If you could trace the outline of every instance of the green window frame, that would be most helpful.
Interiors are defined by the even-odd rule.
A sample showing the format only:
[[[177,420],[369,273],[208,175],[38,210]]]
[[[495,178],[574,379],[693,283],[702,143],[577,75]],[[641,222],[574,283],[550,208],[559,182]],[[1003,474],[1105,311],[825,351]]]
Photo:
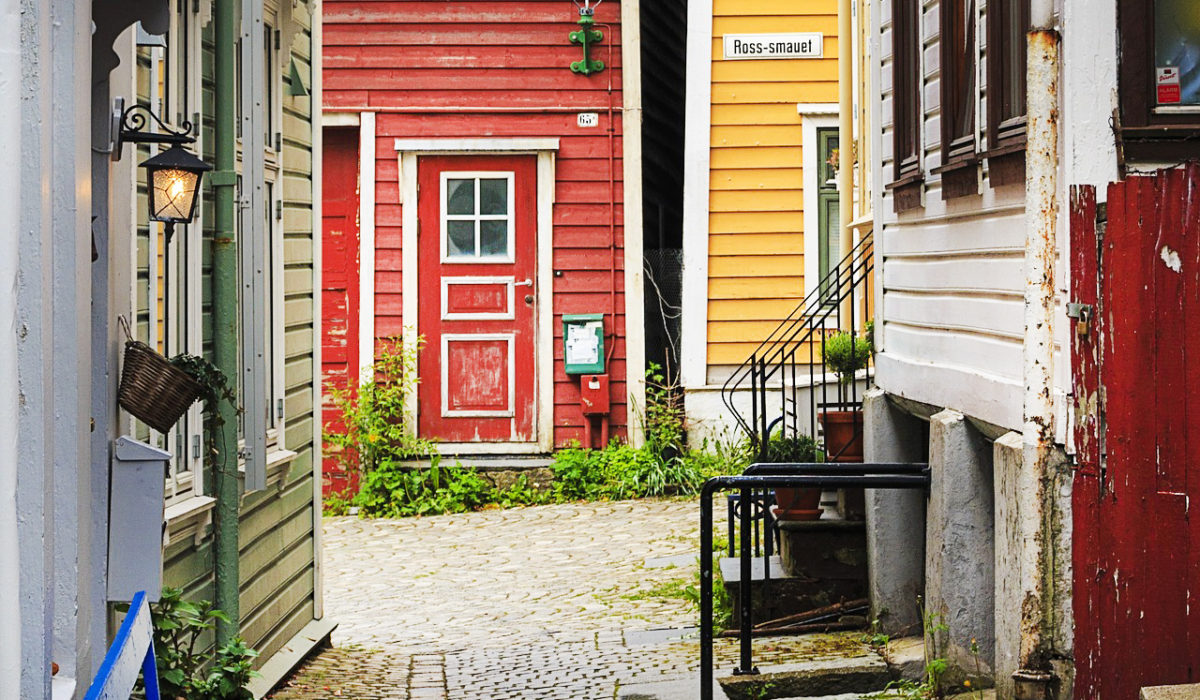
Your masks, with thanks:
[[[819,277],[822,281],[822,300],[828,296],[828,288],[824,281],[839,262],[841,257],[839,229],[840,223],[839,199],[837,185],[837,169],[834,164],[837,151],[839,147],[838,129],[834,127],[817,128],[818,168],[818,190],[817,195],[818,217],[818,239]]]

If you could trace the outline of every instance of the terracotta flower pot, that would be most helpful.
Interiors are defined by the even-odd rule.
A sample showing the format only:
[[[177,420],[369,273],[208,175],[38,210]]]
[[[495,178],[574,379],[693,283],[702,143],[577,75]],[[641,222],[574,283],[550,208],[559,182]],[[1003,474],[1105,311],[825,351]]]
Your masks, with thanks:
[[[863,437],[863,416],[862,412],[846,411],[826,411],[820,415],[824,431],[827,458],[829,462],[852,463],[862,463],[864,458]],[[846,488],[839,490],[840,496],[839,500],[843,517],[849,520],[861,520],[865,518],[865,494],[863,488]]]
[[[821,519],[822,511],[820,507],[821,489],[817,488],[775,488],[775,498],[777,506],[776,514],[777,520],[791,520],[796,521]]]
[[[824,439],[827,461],[859,463],[863,462],[863,413],[854,411],[825,411],[820,416],[824,431]]]

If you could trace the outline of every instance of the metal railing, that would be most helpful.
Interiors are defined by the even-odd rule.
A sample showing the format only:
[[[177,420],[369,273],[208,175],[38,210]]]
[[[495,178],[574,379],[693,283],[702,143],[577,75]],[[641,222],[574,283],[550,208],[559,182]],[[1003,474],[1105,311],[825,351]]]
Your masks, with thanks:
[[[873,237],[868,235],[850,251],[732,374],[722,387],[723,402],[753,442],[760,460],[766,460],[769,439],[776,428],[784,438],[805,435],[816,437],[818,414],[822,409],[854,411],[856,432],[861,432],[861,405],[859,384],[855,381],[841,383],[827,380],[822,361],[827,339],[838,331],[857,332],[872,316],[872,294],[869,288],[873,267]],[[736,397],[749,388],[749,416],[736,405]],[[803,393],[808,397],[807,426],[802,417]],[[769,408],[772,392],[778,392],[779,408]],[[829,454],[826,461],[838,461],[839,454]],[[838,452],[852,444],[847,441]]]
[[[740,503],[753,503],[758,495],[776,488],[826,488],[857,487],[875,489],[927,489],[929,485],[929,466],[924,463],[821,463],[787,464],[756,463],[749,466],[743,475],[716,477],[708,480],[701,490],[700,593],[701,616],[700,643],[700,700],[713,700],[713,662],[713,495],[719,491],[738,490]],[[753,663],[752,565],[755,548],[752,543],[754,509],[741,507],[736,513],[740,523],[738,608],[739,618],[739,664],[733,671],[735,675],[756,674],[758,670]],[[769,567],[763,573],[769,576]]]

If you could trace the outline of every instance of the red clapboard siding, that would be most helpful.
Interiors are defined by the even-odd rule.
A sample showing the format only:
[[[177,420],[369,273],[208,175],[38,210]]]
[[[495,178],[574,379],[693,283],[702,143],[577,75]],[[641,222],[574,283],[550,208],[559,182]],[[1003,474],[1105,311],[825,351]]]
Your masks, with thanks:
[[[600,4],[595,18],[605,37],[592,56],[605,62],[607,70],[592,76],[575,75],[567,67],[582,57],[582,49],[570,43],[567,35],[578,27],[576,6],[563,0],[520,0],[374,1],[327,0],[323,5],[325,111],[376,111],[376,331],[378,336],[399,334],[404,329],[402,290],[403,228],[395,138],[557,137],[561,143],[554,162],[556,172],[552,259],[537,262],[554,270],[554,441],[558,445],[584,437],[577,379],[566,375],[562,364],[561,313],[605,312],[615,435],[625,434],[628,423],[624,278],[622,90],[619,2]],[[579,128],[576,116],[580,112],[599,112],[599,127]],[[640,328],[632,342],[642,342]]]

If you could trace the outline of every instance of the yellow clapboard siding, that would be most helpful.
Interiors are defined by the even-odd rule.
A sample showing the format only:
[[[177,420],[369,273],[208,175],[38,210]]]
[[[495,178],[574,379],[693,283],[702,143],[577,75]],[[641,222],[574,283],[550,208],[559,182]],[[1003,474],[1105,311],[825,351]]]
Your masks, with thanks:
[[[803,212],[787,211],[770,211],[766,212],[710,213],[710,234],[735,233],[771,233],[775,232],[786,233],[801,232],[803,228]]]
[[[733,321],[725,321],[713,322],[709,324],[709,342],[726,343],[735,343],[744,342],[748,339],[762,339],[767,337],[780,325],[778,320],[771,319],[767,320]]]
[[[746,361],[753,352],[758,349],[760,343],[748,342],[727,343],[709,342],[708,365],[739,365]],[[809,364],[820,365],[820,353],[811,348],[807,351],[799,351],[796,355],[796,359],[800,365]],[[802,375],[807,378],[808,369],[798,365],[796,372],[798,377]],[[817,373],[821,370],[818,366]]]
[[[798,123],[793,125],[771,125],[751,127],[745,126],[714,126],[711,130],[711,145],[715,147],[730,146],[777,146],[798,145],[802,139],[802,126]]]
[[[745,233],[741,234],[718,234],[709,237],[709,252],[711,256],[748,255],[769,255],[782,254],[803,255],[804,249],[803,235],[799,233],[770,233],[766,234]]]
[[[790,90],[786,98],[781,98],[778,84],[766,82],[742,83],[717,83],[712,86],[712,101],[714,105],[723,104],[756,104],[780,102],[785,99],[800,103],[836,103],[838,98],[837,80],[824,81],[799,84],[794,90]]]
[[[709,265],[709,274],[711,279],[724,278],[792,277],[803,272],[803,256],[775,254],[777,255],[764,255],[710,256]]]
[[[803,277],[799,275],[793,277],[757,278],[709,278],[709,300],[722,299],[727,300],[776,298],[795,298],[798,302],[803,296]]]
[[[802,168],[802,148],[797,146],[783,146],[779,147],[711,148],[711,166],[712,170],[737,169],[774,168],[780,167],[789,168]]]
[[[750,2],[743,0],[714,0],[714,16],[732,15],[745,16],[789,16],[836,13],[837,5],[836,0],[822,0],[818,2],[797,3],[796,0],[754,0]]]
[[[790,100],[778,103],[755,105],[716,105],[711,108],[711,124],[718,126],[756,126],[765,124],[784,125],[792,125],[801,123],[801,119],[797,111],[796,104]]]
[[[801,303],[804,293],[803,174],[804,152],[802,119],[796,110],[796,103],[838,103],[838,71],[837,0],[714,0],[709,196],[708,364],[715,365],[739,364]],[[823,55],[820,59],[724,60],[723,37],[727,34],[765,34],[820,31],[824,36]],[[811,357],[811,347],[802,351]]]
[[[744,342],[710,342],[708,357],[710,366],[717,365],[740,365],[754,352],[759,349],[759,343],[742,341]],[[803,365],[812,364],[817,366],[817,373],[820,374],[821,356],[819,349],[814,345],[810,344],[808,348],[797,350],[795,357],[797,364],[797,378],[803,377],[807,379],[808,369]]]
[[[824,34],[824,55],[828,57],[835,54],[831,49],[829,42],[837,39],[837,23],[836,6],[830,12],[796,15],[794,11],[782,15],[766,16],[755,16],[739,15],[731,13],[714,17],[713,27],[715,39],[719,40],[726,34],[809,32],[820,32]],[[722,47],[714,47],[713,58],[719,61],[723,56]],[[761,63],[768,61],[757,61]]]
[[[713,300],[708,303],[708,315],[710,322],[729,321],[735,321],[748,319],[781,321],[796,309],[799,302],[795,299],[760,299],[756,300]]]
[[[787,99],[788,93],[801,89],[805,83],[817,81],[836,81],[838,77],[837,59],[830,57],[818,59],[774,60],[768,71],[759,61],[738,60],[716,62],[713,66],[712,77],[714,84],[722,84],[752,82],[761,82],[775,84],[780,87],[779,99]]]
[[[717,190],[710,193],[710,212],[715,213],[724,212],[803,211],[803,196],[801,190],[762,190],[740,191],[723,191]]]
[[[710,188],[714,191],[721,190],[728,191],[743,190],[747,191],[770,190],[793,190],[800,193],[803,180],[803,172],[800,167],[789,168],[729,170],[714,169],[710,175]]]

